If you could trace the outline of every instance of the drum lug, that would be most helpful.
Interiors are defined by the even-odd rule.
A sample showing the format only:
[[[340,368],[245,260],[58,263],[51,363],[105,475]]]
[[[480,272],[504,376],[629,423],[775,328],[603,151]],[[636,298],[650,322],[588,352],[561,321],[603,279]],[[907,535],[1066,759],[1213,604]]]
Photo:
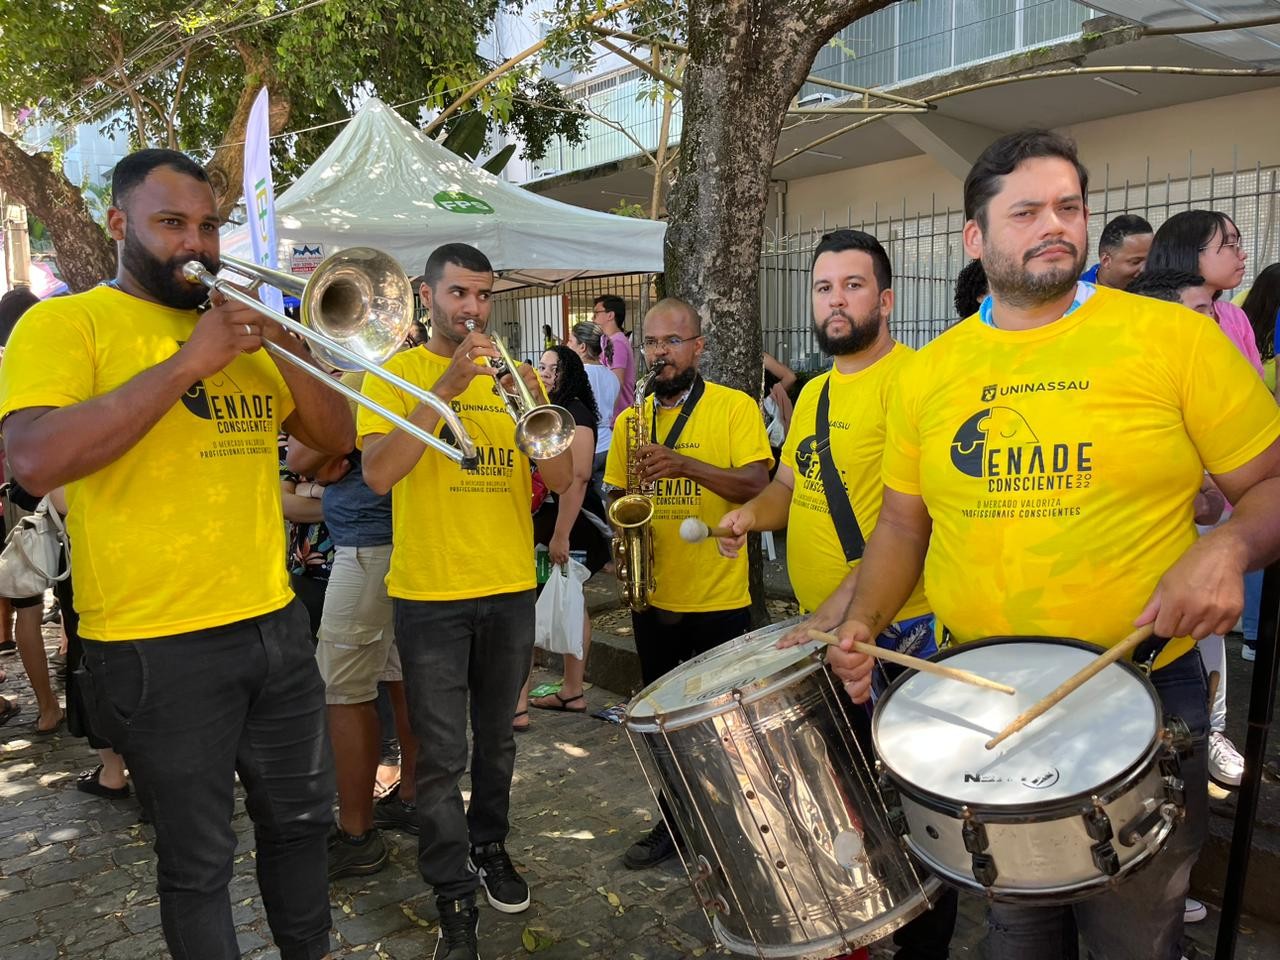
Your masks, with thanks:
[[[911,831],[901,804],[901,797],[897,788],[890,780],[882,768],[879,777],[879,786],[889,828],[894,835],[904,837]]]
[[[1103,844],[1112,839],[1114,835],[1111,820],[1105,810],[1098,804],[1093,809],[1083,815],[1085,829],[1090,838],[1099,844]]]
[[[1108,841],[1094,844],[1091,850],[1092,858],[1095,865],[1101,872],[1108,876],[1116,876],[1120,870],[1120,863],[1119,858],[1111,843]]]
[[[962,838],[965,850],[975,855],[975,864],[979,855],[985,853],[989,845],[987,834],[984,824],[972,819],[967,819],[962,826]]]
[[[1142,840],[1156,828],[1162,822],[1171,822],[1177,817],[1177,809],[1172,802],[1166,801],[1155,806],[1144,815],[1140,815],[1120,830],[1118,839],[1123,846],[1130,847]],[[1149,805],[1155,801],[1147,801]]]
[[[998,876],[998,871],[993,857],[987,854],[977,853],[972,856],[972,871],[975,879],[985,887],[993,886]]]
[[[710,894],[704,887],[713,876],[712,869],[706,857],[700,855],[696,862],[696,869],[691,875],[691,881],[696,899],[703,910],[719,913],[727,916],[729,912],[727,903],[722,896]]]
[[[1162,778],[1165,786],[1166,797],[1179,808],[1185,808],[1185,783],[1181,778],[1174,776],[1166,776]]]
[[[1189,726],[1180,717],[1171,716],[1166,719],[1165,726],[1165,737],[1166,743],[1173,755],[1179,759],[1184,759],[1190,756],[1193,748],[1193,738]]]

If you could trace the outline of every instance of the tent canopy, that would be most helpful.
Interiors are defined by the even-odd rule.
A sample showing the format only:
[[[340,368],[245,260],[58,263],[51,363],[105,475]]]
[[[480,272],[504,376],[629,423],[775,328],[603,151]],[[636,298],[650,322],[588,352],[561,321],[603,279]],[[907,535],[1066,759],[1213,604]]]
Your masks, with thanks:
[[[498,289],[560,282],[581,277],[662,272],[665,224],[592,211],[545,198],[505,182],[476,167],[429,138],[378,99],[369,100],[315,163],[275,201],[281,268],[304,272],[322,257],[351,246],[372,246],[393,255],[410,276],[420,273],[429,253],[440,244],[463,241],[485,252],[500,275]],[[223,238],[223,251],[249,258],[247,230],[241,226]]]

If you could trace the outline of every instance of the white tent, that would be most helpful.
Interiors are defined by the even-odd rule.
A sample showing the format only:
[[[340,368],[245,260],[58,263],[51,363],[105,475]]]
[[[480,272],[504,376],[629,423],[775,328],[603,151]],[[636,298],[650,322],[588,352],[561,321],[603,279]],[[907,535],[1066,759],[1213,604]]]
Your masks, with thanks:
[[[379,100],[368,101],[322,155],[297,181],[275,199],[280,268],[304,274],[324,257],[349,246],[372,246],[393,255],[411,277],[420,273],[429,253],[440,244],[463,241],[485,252],[500,275],[498,289],[537,284],[552,284],[581,277],[662,272],[665,224],[591,211],[548,199],[507,183],[474,166],[426,136]],[[223,251],[249,259],[247,231],[241,226],[223,238]]]

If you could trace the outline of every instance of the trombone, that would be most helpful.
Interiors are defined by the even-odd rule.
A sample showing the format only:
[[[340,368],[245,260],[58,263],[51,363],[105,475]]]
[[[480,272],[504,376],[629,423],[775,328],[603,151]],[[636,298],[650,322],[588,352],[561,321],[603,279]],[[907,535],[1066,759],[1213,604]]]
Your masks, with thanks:
[[[552,458],[570,448],[576,426],[571,414],[561,406],[535,400],[512,358],[502,336],[488,334],[499,355],[499,362],[494,365],[496,372],[494,391],[502,400],[509,414],[516,421],[515,442],[523,454],[533,460],[543,460]],[[512,382],[512,389],[507,389],[501,385],[501,379],[508,374]],[[466,325],[469,332],[475,331],[477,325],[474,320],[467,320]]]
[[[396,352],[413,324],[412,286],[404,272],[390,256],[372,248],[356,247],[337,252],[322,262],[307,281],[284,272],[229,256],[221,258],[223,265],[253,280],[255,286],[264,282],[296,297],[301,301],[301,323],[264,305],[260,300],[226,280],[220,280],[198,260],[184,264],[183,277],[251,308],[305,339],[317,360],[347,371],[361,370],[403,391],[434,410],[456,439],[457,447],[432,434],[276,344],[263,339],[263,347],[360,405],[370,409],[412,436],[458,463],[465,470],[476,470],[479,461],[475,444],[451,406],[432,393],[380,367]]]

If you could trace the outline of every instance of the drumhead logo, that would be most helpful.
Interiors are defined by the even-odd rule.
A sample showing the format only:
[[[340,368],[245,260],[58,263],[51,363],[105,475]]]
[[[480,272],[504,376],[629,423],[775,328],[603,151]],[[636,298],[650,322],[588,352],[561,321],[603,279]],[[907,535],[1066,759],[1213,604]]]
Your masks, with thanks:
[[[1059,782],[1060,774],[1056,768],[1050,768],[1037,774],[1018,777],[1005,777],[982,773],[975,773],[965,772],[963,776],[963,783],[982,783],[986,784],[1019,783],[1026,787],[1036,790],[1048,789]]]
[[[1009,407],[993,406],[979,411],[966,420],[956,432],[951,447],[952,464],[965,475],[976,478],[984,478],[988,447],[1020,447],[1040,444],[1037,435],[1021,414]]]

